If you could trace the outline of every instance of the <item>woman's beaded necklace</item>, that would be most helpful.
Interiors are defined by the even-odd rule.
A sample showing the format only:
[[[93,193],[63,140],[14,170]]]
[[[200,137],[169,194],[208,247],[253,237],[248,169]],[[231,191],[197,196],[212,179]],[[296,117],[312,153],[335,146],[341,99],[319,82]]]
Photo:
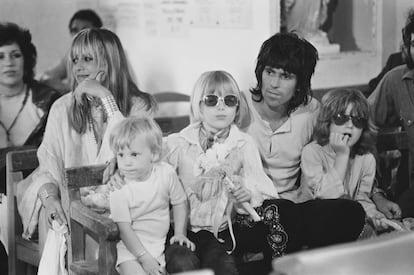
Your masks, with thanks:
[[[20,108],[18,112],[14,118],[9,126],[7,128],[1,119],[0,120],[0,125],[4,130],[6,134],[7,142],[7,144],[9,147],[14,146],[10,136],[11,135],[11,131],[15,125],[25,106],[26,105],[29,94],[29,89],[27,89],[26,84],[23,89],[25,89],[25,95]]]

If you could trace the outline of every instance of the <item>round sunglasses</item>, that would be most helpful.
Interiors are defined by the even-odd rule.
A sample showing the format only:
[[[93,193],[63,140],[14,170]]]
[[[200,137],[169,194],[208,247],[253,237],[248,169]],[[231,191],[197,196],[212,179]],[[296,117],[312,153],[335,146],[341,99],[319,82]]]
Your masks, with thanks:
[[[353,125],[356,127],[361,129],[365,127],[367,123],[367,119],[357,116],[348,115],[342,114],[337,114],[332,119],[335,124],[339,126],[343,125],[349,121],[350,120],[351,120]]]
[[[239,104],[239,100],[237,96],[233,95],[227,95],[223,97],[219,97],[219,96],[212,94],[208,94],[210,95],[205,95],[202,99],[202,100],[206,106],[213,107],[218,105],[219,101],[224,102],[225,105],[229,107],[234,107],[238,105]]]

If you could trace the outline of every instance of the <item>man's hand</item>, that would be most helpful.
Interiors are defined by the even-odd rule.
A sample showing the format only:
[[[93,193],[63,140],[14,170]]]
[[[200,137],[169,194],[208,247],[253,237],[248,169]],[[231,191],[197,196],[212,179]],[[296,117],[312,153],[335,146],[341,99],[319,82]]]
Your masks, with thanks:
[[[401,218],[401,210],[399,206],[395,203],[387,199],[380,193],[377,193],[373,195],[373,200],[378,210],[382,213],[389,219],[397,219]]]

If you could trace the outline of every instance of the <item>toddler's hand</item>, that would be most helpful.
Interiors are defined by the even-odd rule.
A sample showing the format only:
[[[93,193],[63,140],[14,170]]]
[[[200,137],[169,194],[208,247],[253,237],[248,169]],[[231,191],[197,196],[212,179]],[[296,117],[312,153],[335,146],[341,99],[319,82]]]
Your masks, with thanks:
[[[350,148],[348,144],[349,138],[349,136],[341,133],[331,132],[329,138],[329,142],[332,148],[335,152],[337,154],[349,154],[350,150]]]
[[[151,275],[161,275],[165,274],[164,269],[157,260],[148,253],[147,253],[140,257],[139,257],[138,261],[142,266],[146,274]]]
[[[185,236],[181,234],[177,234],[179,235],[174,235],[170,240],[170,244],[178,243],[180,245],[184,245],[192,251],[195,251],[195,244],[192,242]]]
[[[126,184],[123,178],[120,174],[119,171],[116,171],[110,178],[108,182],[107,183],[108,188],[110,191],[114,191],[120,189]]]

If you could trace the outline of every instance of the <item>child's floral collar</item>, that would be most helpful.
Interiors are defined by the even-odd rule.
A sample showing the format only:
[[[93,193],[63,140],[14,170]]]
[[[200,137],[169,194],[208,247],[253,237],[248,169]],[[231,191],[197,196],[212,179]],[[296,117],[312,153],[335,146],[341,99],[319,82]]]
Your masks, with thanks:
[[[194,175],[198,176],[202,174],[207,171],[209,171],[214,168],[218,168],[224,165],[227,157],[234,149],[242,147],[245,143],[246,139],[236,125],[231,125],[230,132],[228,138],[222,143],[215,143],[212,147],[208,149],[204,152],[198,157],[194,166]],[[198,135],[197,137],[193,142],[199,144]],[[198,134],[199,127],[193,129]],[[190,137],[193,137],[192,133]]]

